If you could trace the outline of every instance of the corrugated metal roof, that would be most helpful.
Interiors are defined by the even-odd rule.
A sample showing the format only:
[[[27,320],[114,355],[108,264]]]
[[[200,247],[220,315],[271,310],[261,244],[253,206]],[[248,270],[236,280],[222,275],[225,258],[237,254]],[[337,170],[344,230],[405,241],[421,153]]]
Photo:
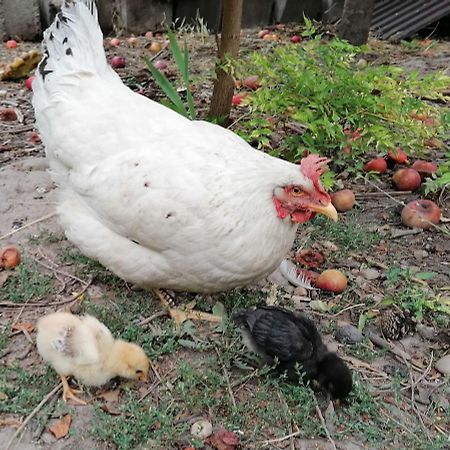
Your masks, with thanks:
[[[430,24],[450,14],[450,0],[379,0],[375,2],[371,28],[374,32],[378,34],[380,38],[395,41],[405,38],[418,31]]]

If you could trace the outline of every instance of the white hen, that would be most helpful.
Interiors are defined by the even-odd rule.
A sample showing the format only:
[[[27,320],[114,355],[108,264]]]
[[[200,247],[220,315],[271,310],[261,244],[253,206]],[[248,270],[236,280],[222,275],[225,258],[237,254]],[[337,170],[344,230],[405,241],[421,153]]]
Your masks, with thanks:
[[[275,158],[254,149],[231,131],[203,121],[190,121],[175,112],[128,89],[107,63],[95,5],[92,0],[69,0],[44,36],[44,54],[33,88],[33,104],[54,180],[60,187],[59,215],[67,236],[86,255],[99,261],[122,278],[145,288],[165,288],[198,292],[214,292],[245,285],[259,279],[275,270],[291,247],[299,223],[307,221],[318,212],[336,219],[337,215],[319,181],[325,161],[314,155],[304,159],[300,166]]]

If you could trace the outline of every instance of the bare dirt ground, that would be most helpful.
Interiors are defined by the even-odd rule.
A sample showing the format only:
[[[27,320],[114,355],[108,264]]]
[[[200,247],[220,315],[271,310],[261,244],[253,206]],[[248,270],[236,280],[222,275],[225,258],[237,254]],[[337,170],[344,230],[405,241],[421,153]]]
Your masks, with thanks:
[[[17,245],[24,258],[16,270],[0,272],[0,445],[2,449],[22,423],[57,384],[56,374],[43,364],[33,345],[35,320],[43,314],[63,308],[97,314],[117,335],[140,342],[151,356],[158,371],[145,386],[125,383],[85,391],[91,404],[84,407],[63,404],[58,393],[48,398],[11,447],[21,449],[82,449],[131,448],[154,449],[215,448],[211,442],[194,440],[188,431],[193,422],[204,417],[217,429],[222,426],[239,434],[243,448],[352,449],[389,448],[450,449],[450,386],[434,364],[447,353],[450,342],[449,315],[438,310],[441,303],[448,308],[450,279],[450,242],[448,236],[437,229],[407,234],[400,221],[401,203],[417,198],[418,194],[387,196],[361,181],[343,180],[357,194],[357,207],[334,226],[319,220],[300,228],[297,246],[313,246],[326,256],[326,267],[341,268],[350,279],[347,292],[334,296],[295,289],[276,275],[256,287],[211,297],[185,296],[209,312],[221,302],[229,312],[238,307],[270,302],[305,311],[316,319],[330,347],[343,355],[355,374],[355,392],[347,404],[335,409],[328,407],[323,397],[303,387],[293,387],[250,368],[236,331],[188,324],[179,335],[163,315],[142,326],[142,321],[162,309],[155,299],[123,282],[78,253],[65,239],[55,216],[47,217],[54,212],[58,193],[48,174],[43,146],[29,139],[35,129],[30,93],[21,82],[0,82],[0,106],[16,108],[20,113],[17,121],[0,123],[0,236],[16,233],[1,239],[0,246]],[[385,299],[413,307],[422,325],[399,341],[374,344],[367,336],[350,337],[354,344],[336,339],[336,332],[366,320],[377,334],[376,315]],[[404,52],[395,46],[373,43],[373,60],[423,71],[446,70],[450,60],[450,44],[443,42],[432,52]],[[189,41],[196,101],[200,114],[206,111],[211,91],[210,74],[213,70],[214,38],[194,35]],[[108,54],[126,56],[127,67],[118,71],[128,86],[154,99],[163,98],[142,63],[142,55],[148,56],[143,37],[134,48],[124,43],[117,49],[108,49]],[[48,430],[67,414],[71,417],[70,432],[58,439]],[[19,53],[38,47],[32,43],[22,43],[18,51],[0,49],[0,62],[6,63]],[[252,30],[244,33],[243,46],[248,51],[264,45]],[[439,200],[443,217],[450,217],[450,205],[444,194]],[[392,188],[381,180],[381,188],[392,193]],[[170,66],[169,78],[175,78],[175,68]],[[242,113],[237,108],[232,112],[236,119]],[[321,423],[317,403],[325,416]],[[443,152],[433,155],[439,163]],[[22,226],[39,221],[19,232]],[[224,355],[217,359],[216,349]],[[449,230],[447,222],[439,226]]]

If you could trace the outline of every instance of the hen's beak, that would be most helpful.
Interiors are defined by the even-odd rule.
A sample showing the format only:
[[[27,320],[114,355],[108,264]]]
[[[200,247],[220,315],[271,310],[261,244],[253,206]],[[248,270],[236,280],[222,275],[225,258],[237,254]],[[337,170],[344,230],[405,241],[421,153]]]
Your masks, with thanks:
[[[318,205],[308,205],[308,209],[316,213],[324,215],[336,222],[338,221],[338,215],[336,210],[330,201],[329,205],[324,206]]]

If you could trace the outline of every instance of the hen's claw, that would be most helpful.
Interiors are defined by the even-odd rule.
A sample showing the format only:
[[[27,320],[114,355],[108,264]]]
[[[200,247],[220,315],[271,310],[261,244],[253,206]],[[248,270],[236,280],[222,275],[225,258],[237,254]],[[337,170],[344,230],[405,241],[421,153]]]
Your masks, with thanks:
[[[87,405],[87,402],[77,397],[75,394],[83,392],[80,390],[76,390],[71,388],[68,383],[67,378],[66,376],[60,375],[61,380],[63,385],[63,399],[66,403],[69,399],[81,405]]]

